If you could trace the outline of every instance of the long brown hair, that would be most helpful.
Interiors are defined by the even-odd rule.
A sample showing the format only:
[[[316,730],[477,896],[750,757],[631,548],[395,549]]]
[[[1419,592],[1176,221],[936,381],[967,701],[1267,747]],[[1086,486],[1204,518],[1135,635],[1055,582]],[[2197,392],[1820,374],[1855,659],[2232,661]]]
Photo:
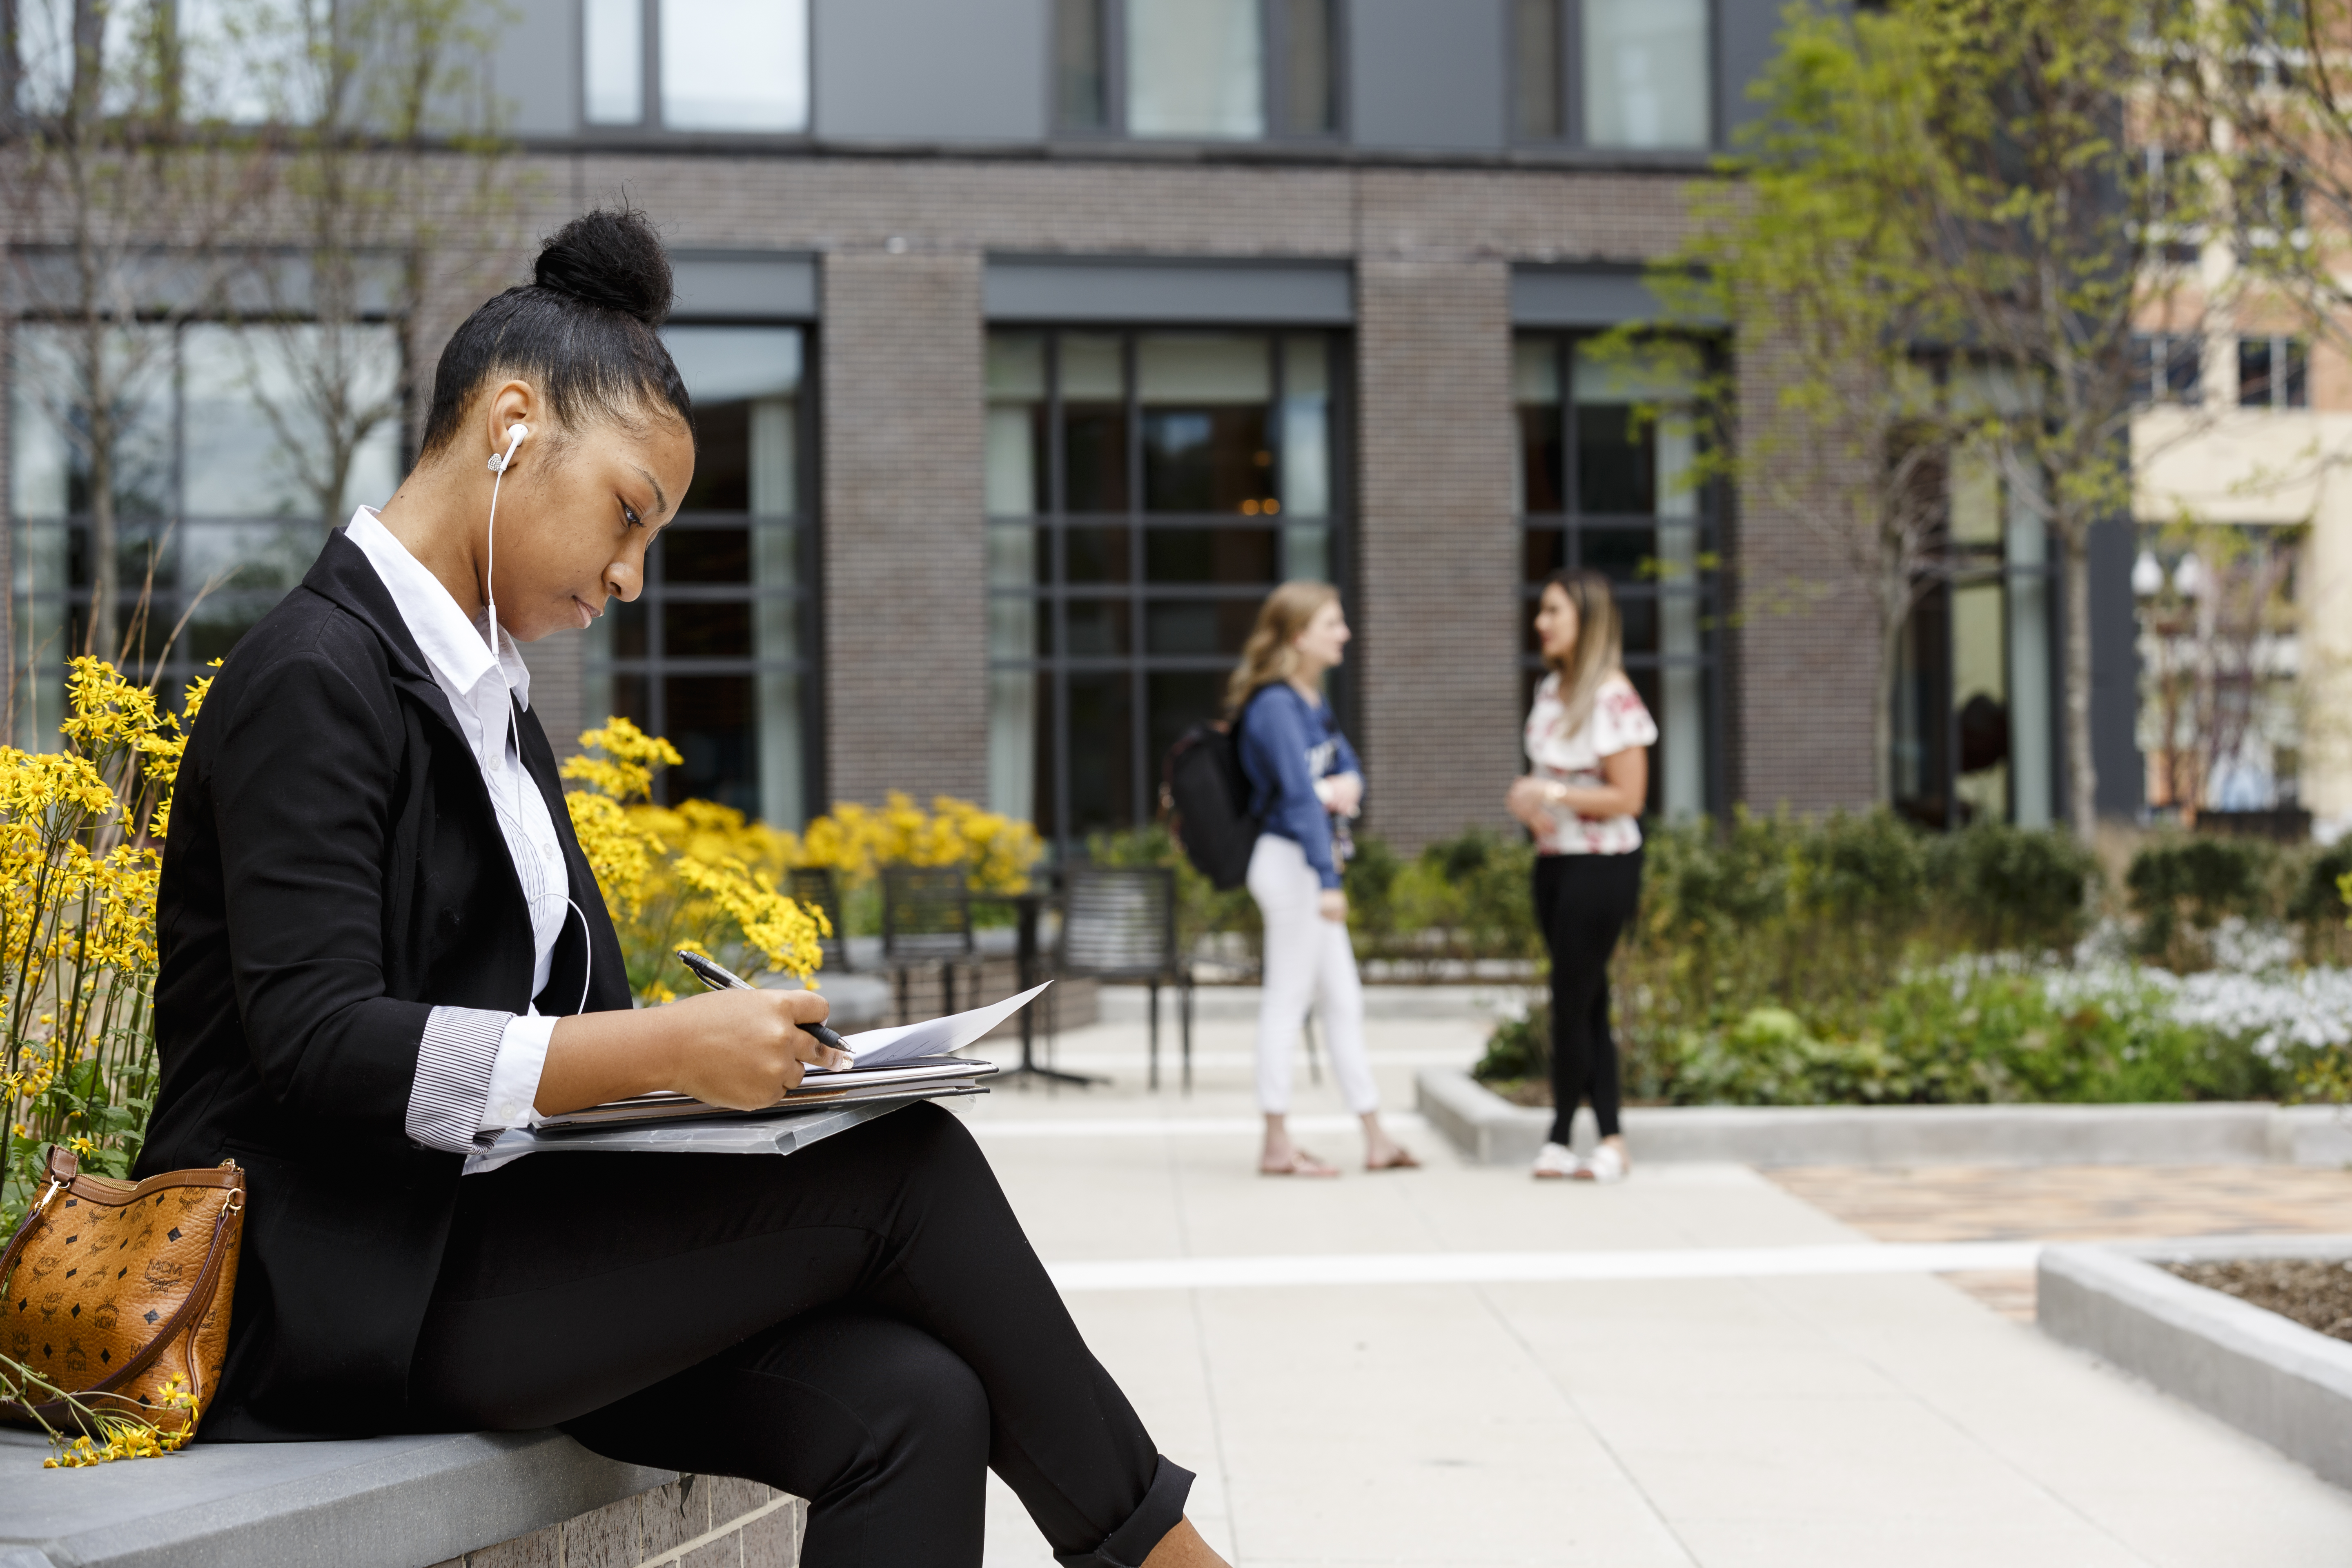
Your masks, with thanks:
[[[1562,590],[1578,611],[1578,634],[1573,648],[1565,659],[1546,658],[1546,662],[1559,679],[1559,696],[1563,707],[1565,730],[1572,735],[1589,719],[1599,687],[1612,675],[1622,673],[1622,621],[1606,576],[1589,569],[1562,569],[1546,578],[1545,592],[1556,586]]]
[[[1325,582],[1294,579],[1278,585],[1265,600],[1227,688],[1225,704],[1228,716],[1236,715],[1256,691],[1264,686],[1287,680],[1297,667],[1297,654],[1293,643],[1323,607],[1339,600],[1338,589]]]

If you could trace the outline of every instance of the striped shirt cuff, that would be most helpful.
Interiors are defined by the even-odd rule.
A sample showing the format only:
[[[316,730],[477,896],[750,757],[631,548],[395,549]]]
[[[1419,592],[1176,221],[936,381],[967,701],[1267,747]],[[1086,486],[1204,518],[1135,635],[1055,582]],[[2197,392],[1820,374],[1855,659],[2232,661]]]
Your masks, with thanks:
[[[425,1147],[457,1153],[473,1153],[489,1097],[493,1071],[507,1026],[516,1015],[496,1010],[436,1006],[430,1014],[420,1042],[417,1065],[406,1117],[406,1131],[412,1141]]]

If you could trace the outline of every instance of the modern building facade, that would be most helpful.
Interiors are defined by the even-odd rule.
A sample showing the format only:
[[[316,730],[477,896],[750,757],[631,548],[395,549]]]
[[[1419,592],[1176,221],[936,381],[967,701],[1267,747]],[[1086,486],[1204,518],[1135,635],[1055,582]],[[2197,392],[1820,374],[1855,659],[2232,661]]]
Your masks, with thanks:
[[[701,466],[685,512],[656,551],[643,602],[531,649],[536,702],[558,741],[614,711],[672,737],[688,759],[668,787],[793,823],[832,800],[949,792],[1029,817],[1062,843],[1150,820],[1167,745],[1217,708],[1222,682],[1264,593],[1288,576],[1340,584],[1358,637],[1332,694],[1370,768],[1369,826],[1403,846],[1499,821],[1535,666],[1527,618],[1544,574],[1572,563],[1610,572],[1625,603],[1627,667],[1662,724],[1651,804],[1664,814],[1865,805],[1873,792],[1870,620],[1802,520],[1692,483],[1689,425],[1634,414],[1676,399],[1668,368],[1595,357],[1592,337],[1654,309],[1639,275],[1682,236],[1685,187],[1732,136],[1771,44],[1779,0],[522,0],[491,61],[539,234],[590,204],[626,197],[649,210],[674,246],[680,300],[669,337],[700,412]],[[320,528],[268,485],[267,439],[201,324],[156,349],[143,528],[177,553],[159,574],[158,616],[220,564],[231,574],[196,612],[175,676],[219,652],[301,571]],[[1958,814],[2046,822],[2059,793],[2048,563],[1993,521],[1988,633],[1957,605],[1916,640],[1915,793]],[[20,374],[11,406],[12,623],[20,736],[54,719],[55,666],[89,598],[71,448]],[[2126,695],[2101,743],[2102,796],[2135,805],[2128,533],[2120,529],[2099,570],[2103,683]],[[1965,780],[1960,711],[1997,669],[2004,724],[2032,727],[1997,785]],[[449,328],[490,286],[437,295],[404,334],[418,387]],[[414,418],[355,467],[352,499],[380,497],[413,441]],[[1771,395],[1769,346],[1719,342],[1759,408]],[[487,278],[520,277],[528,250],[490,258]],[[16,323],[20,364],[51,328]]]

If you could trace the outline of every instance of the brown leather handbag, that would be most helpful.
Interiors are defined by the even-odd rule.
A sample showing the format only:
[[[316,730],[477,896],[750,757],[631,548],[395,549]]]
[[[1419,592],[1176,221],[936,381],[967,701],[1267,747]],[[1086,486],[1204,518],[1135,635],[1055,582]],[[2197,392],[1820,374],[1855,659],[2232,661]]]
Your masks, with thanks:
[[[81,1173],[72,1151],[51,1147],[45,1187],[0,1259],[0,1351],[100,1414],[133,1415],[172,1433],[196,1420],[215,1388],[226,1352],[247,1192],[244,1173],[236,1164],[159,1173],[137,1184]],[[0,1401],[0,1420],[68,1426],[76,1419],[62,1399],[33,1407]],[[163,1393],[175,1376],[194,1400],[189,1406],[167,1405]]]

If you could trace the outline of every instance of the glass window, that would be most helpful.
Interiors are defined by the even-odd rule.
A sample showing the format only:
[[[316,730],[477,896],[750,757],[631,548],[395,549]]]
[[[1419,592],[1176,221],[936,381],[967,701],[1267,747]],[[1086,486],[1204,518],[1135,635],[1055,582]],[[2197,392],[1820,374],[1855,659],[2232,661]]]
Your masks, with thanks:
[[[119,329],[101,337],[98,372],[113,393],[110,494],[116,589],[108,658],[121,654],[161,682],[167,701],[211,658],[222,656],[308,572],[329,531],[359,504],[384,501],[399,480],[400,337],[391,325],[233,327],[205,323]],[[96,457],[89,416],[90,371],[79,333],[27,322],[13,331],[10,521],[15,552],[12,593],[16,744],[51,744],[62,705],[65,659],[84,647],[97,606]],[[331,395],[341,437],[331,440],[318,410],[340,364],[344,377]]]
[[[1521,140],[1542,141],[1558,139],[1563,132],[1560,0],[1513,0],[1513,108],[1515,132]]]
[[[1337,130],[1336,96],[1333,90],[1332,0],[1282,0],[1283,37],[1281,42],[1283,96],[1282,130],[1293,135],[1319,135]]]
[[[1332,417],[1338,343],[1328,332],[1004,331],[991,334],[987,360],[991,700],[989,778],[992,808],[1030,820],[1062,844],[1150,819],[1161,756],[1186,727],[1220,712],[1222,686],[1265,593],[1286,577],[1334,577],[1340,521]]]
[[[1103,0],[1055,0],[1054,16],[1054,66],[1056,121],[1063,130],[1102,130],[1108,122],[1103,26]]]
[[[806,129],[808,99],[806,0],[660,0],[660,74],[662,124],[672,130],[792,133]]]
[[[1622,613],[1626,671],[1659,724],[1661,737],[1651,772],[1650,809],[1678,818],[1709,811],[1721,796],[1714,775],[1719,677],[1717,522],[1712,493],[1695,480],[1698,433],[1689,410],[1696,395],[1700,356],[1692,345],[1666,342],[1637,356],[1601,355],[1590,341],[1563,333],[1529,332],[1514,344],[1514,395],[1519,438],[1516,477],[1522,527],[1523,616],[1529,623],[1544,580],[1552,572],[1575,566],[1610,576]],[[1530,625],[1522,631],[1522,696],[1529,699],[1543,672]]]
[[[2172,403],[2193,406],[2200,403],[2202,344],[2197,337],[2174,334],[2135,334],[2131,342],[2134,379],[2134,401],[2138,404]]]
[[[637,126],[651,121],[672,131],[777,134],[805,132],[810,119],[808,0],[582,0],[583,120],[593,126]],[[646,5],[657,5],[654,103],[646,103]]]
[[[330,62],[313,58],[313,50],[331,47],[322,33],[313,36],[329,20],[330,9],[298,0],[180,0],[173,9],[188,115],[251,125],[273,121],[309,121],[320,113],[317,71]],[[130,12],[133,7],[117,5],[113,10]]]
[[[583,14],[584,100],[587,122],[599,125],[638,125],[645,120],[645,0],[585,0]]]
[[[617,712],[673,741],[685,761],[661,777],[665,799],[712,799],[780,826],[796,826],[806,818],[813,768],[814,628],[810,591],[814,546],[800,459],[808,416],[802,395],[805,335],[798,327],[673,325],[663,333],[696,406],[697,472],[677,514],[647,552],[646,589],[635,604],[616,605],[588,634],[584,698],[590,721]]]
[[[1711,141],[1708,0],[1583,0],[1582,83],[1587,142],[1599,148],[1705,148]]]
[[[1258,0],[1128,0],[1126,54],[1129,132],[1139,137],[1252,139],[1265,135],[1263,59],[1264,29]]]
[[[2239,405],[2244,407],[2301,408],[2308,405],[2308,345],[2305,340],[2294,337],[2241,338],[2238,346]]]

